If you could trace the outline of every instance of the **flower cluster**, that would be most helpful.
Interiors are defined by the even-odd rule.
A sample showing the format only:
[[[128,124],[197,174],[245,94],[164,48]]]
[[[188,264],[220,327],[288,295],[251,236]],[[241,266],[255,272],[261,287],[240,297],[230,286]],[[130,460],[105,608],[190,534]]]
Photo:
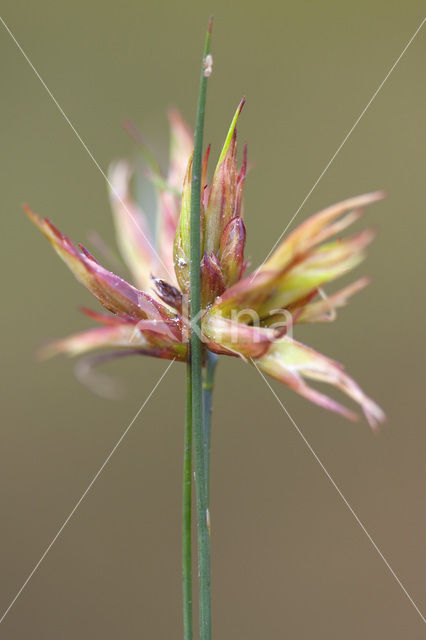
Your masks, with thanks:
[[[252,274],[246,275],[244,252],[246,233],[243,217],[242,199],[247,167],[247,147],[244,148],[242,166],[238,168],[236,124],[243,105],[242,100],[233,119],[209,187],[207,183],[208,148],[203,161],[201,212],[201,285],[202,307],[201,328],[204,348],[220,354],[240,357],[317,404],[352,419],[358,417],[353,412],[307,384],[307,379],[322,381],[339,388],[361,406],[371,427],[376,429],[384,419],[383,412],[344,371],[341,365],[293,339],[290,330],[297,323],[327,322],[335,318],[335,309],[346,304],[348,298],[369,283],[365,277],[329,296],[323,292],[324,285],[346,273],[360,263],[374,235],[370,229],[342,239],[339,234],[362,216],[364,207],[382,198],[384,194],[377,192],[352,198],[331,206],[310,217],[284,239],[265,263]],[[156,189],[158,208],[155,235],[149,228],[145,214],[132,197],[131,181],[135,170],[128,162],[120,161],[111,167],[109,178],[111,202],[119,247],[133,280],[134,286],[106,269],[82,246],[78,248],[47,219],[41,219],[26,206],[26,211],[77,278],[98,300],[108,313],[82,309],[86,314],[98,323],[97,327],[51,343],[44,349],[45,356],[61,353],[77,355],[104,348],[120,353],[143,354],[186,362],[190,324],[187,311],[190,278],[189,239],[193,137],[179,113],[170,112],[171,148],[167,176],[153,166],[150,177]]]

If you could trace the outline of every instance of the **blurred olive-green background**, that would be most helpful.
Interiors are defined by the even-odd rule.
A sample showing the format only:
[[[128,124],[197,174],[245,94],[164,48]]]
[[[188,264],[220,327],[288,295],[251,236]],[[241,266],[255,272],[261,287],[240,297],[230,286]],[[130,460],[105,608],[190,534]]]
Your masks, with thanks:
[[[253,169],[247,181],[245,204],[249,252],[254,266],[265,257],[423,18],[423,2],[221,2],[22,2],[3,1],[1,15],[103,169],[115,158],[133,154],[136,149],[120,126],[123,119],[131,116],[164,161],[167,156],[166,108],[174,104],[193,123],[203,34],[208,14],[214,13],[214,69],[209,88],[206,134],[216,155],[240,96],[248,97],[239,128],[240,140],[247,140]],[[74,238],[91,247],[87,237],[94,228],[112,245],[113,233],[104,180],[3,26],[0,25],[1,93],[0,99],[2,223],[2,417],[0,457],[1,539],[0,610],[5,610],[164,370],[165,362],[132,358],[102,367],[125,385],[126,395],[116,402],[96,397],[73,377],[74,362],[62,359],[37,364],[33,353],[40,342],[89,326],[76,307],[92,302],[20,210],[24,200]],[[340,361],[388,413],[388,425],[376,438],[363,420],[355,425],[313,406],[276,383],[275,390],[420,609],[426,607],[424,469],[425,249],[425,72],[426,26],[418,35],[298,215],[298,223],[322,206],[379,187],[389,192],[387,200],[371,208],[367,218],[381,233],[352,279],[368,272],[374,283],[342,309],[335,324],[297,328],[296,337]],[[424,638],[423,622],[256,371],[235,359],[220,361],[214,405],[212,468],[212,541],[214,638],[224,640],[239,638],[402,639]],[[184,404],[184,367],[175,363],[1,625],[1,639],[148,638],[162,640],[181,637],[180,570],[180,515]]]

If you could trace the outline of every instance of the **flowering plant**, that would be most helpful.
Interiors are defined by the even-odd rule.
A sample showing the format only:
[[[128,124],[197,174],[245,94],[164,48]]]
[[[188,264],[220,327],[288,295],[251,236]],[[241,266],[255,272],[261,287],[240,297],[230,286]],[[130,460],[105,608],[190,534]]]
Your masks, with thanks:
[[[347,238],[328,241],[331,237],[338,235],[361,216],[365,206],[382,198],[382,193],[377,192],[349,199],[331,206],[309,218],[284,239],[266,262],[253,275],[245,275],[247,264],[244,259],[246,232],[242,214],[242,198],[247,166],[247,145],[241,168],[237,168],[236,124],[243,105],[242,100],[233,119],[216,167],[211,185],[206,184],[207,166],[210,147],[205,154],[202,173],[201,232],[202,259],[201,264],[201,337],[207,352],[240,357],[317,404],[337,412],[352,420],[357,418],[353,412],[307,385],[305,378],[324,381],[341,389],[361,406],[371,426],[376,429],[384,417],[382,411],[344,371],[341,365],[295,340],[289,335],[294,324],[334,321],[336,309],[346,304],[349,297],[367,285],[369,280],[363,278],[327,297],[323,291],[324,285],[349,271],[363,259],[365,248],[374,237],[374,232],[367,230]],[[179,114],[171,111],[171,155],[167,178],[153,173],[159,205],[157,245],[149,230],[146,217],[131,195],[132,167],[125,161],[118,162],[110,169],[111,199],[119,246],[133,278],[134,286],[106,269],[81,245],[80,250],[47,219],[42,220],[27,207],[27,212],[77,278],[99,301],[109,314],[82,309],[101,326],[51,343],[42,350],[45,356],[61,353],[76,355],[103,348],[181,361],[187,361],[189,334],[188,304],[189,284],[189,241],[192,157],[192,135]]]
[[[244,255],[246,232],[243,216],[243,192],[247,171],[247,145],[239,168],[237,160],[237,122],[244,104],[242,99],[232,120],[210,184],[207,177],[210,146],[202,157],[202,137],[207,79],[211,73],[212,59],[209,50],[209,30],[203,62],[195,138],[178,112],[170,111],[171,147],[168,174],[163,176],[155,163],[151,163],[149,175],[156,189],[158,208],[155,234],[150,230],[147,217],[133,197],[131,185],[135,168],[123,159],[111,166],[109,178],[110,196],[119,247],[134,284],[107,270],[83,246],[77,247],[48,220],[40,218],[27,207],[26,211],[79,281],[93,294],[106,311],[83,309],[84,313],[97,323],[97,327],[48,344],[43,350],[45,356],[63,353],[74,356],[105,348],[113,356],[127,354],[146,355],[188,363],[187,418],[185,436],[183,508],[183,587],[185,640],[192,639],[191,517],[192,429],[194,425],[200,597],[200,640],[209,640],[211,633],[210,604],[209,488],[210,408],[214,369],[218,354],[238,357],[276,379],[316,404],[352,419],[357,417],[353,411],[308,385],[308,379],[325,382],[338,388],[360,405],[371,427],[376,430],[384,418],[384,413],[345,371],[341,365],[295,340],[292,335],[294,324],[328,322],[336,318],[336,309],[344,305],[352,295],[369,283],[365,277],[328,296],[323,287],[358,265],[374,235],[370,229],[342,239],[341,233],[361,217],[366,206],[382,199],[383,193],[376,192],[349,199],[331,206],[310,217],[285,238],[263,264],[253,274],[247,274],[248,263]]]

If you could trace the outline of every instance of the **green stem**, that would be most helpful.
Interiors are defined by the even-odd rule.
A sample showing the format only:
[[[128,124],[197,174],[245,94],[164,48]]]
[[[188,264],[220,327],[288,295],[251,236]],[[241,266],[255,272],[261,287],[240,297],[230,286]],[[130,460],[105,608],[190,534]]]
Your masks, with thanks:
[[[212,22],[210,19],[204,49],[194,139],[194,148],[191,185],[190,246],[190,304],[191,326],[190,348],[191,366],[193,435],[196,481],[197,526],[198,540],[199,607],[200,633],[200,640],[211,640],[211,631],[210,538],[208,529],[207,516],[208,508],[206,486],[206,474],[203,441],[202,410],[202,365],[203,353],[201,339],[201,329],[200,260],[201,256],[200,241],[201,179],[203,137],[207,84],[208,76],[205,72],[205,61],[210,49],[210,41]]]
[[[193,634],[192,603],[192,563],[191,540],[191,531],[192,515],[191,511],[192,489],[192,404],[191,381],[191,368],[188,362],[187,371],[186,416],[184,447],[183,490],[182,521],[182,567],[184,640],[192,640]]]
[[[210,460],[211,438],[211,425],[212,403],[212,397],[214,385],[214,378],[218,355],[210,351],[207,351],[206,357],[207,363],[204,369],[203,384],[203,436],[205,463],[206,475],[206,483],[207,501],[208,509],[210,505]]]

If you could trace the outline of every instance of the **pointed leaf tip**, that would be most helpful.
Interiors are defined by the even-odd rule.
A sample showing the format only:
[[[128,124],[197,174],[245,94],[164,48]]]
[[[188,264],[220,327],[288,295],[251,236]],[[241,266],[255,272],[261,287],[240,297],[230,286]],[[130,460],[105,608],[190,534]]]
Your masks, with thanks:
[[[245,102],[245,97],[243,97],[239,104],[235,113],[222,149],[221,154],[219,158],[217,167],[219,167],[225,158],[235,131],[238,118],[244,106]]]
[[[238,116],[241,112],[244,106],[246,101],[246,97],[244,96],[243,96],[240,102],[237,110],[238,114]]]

